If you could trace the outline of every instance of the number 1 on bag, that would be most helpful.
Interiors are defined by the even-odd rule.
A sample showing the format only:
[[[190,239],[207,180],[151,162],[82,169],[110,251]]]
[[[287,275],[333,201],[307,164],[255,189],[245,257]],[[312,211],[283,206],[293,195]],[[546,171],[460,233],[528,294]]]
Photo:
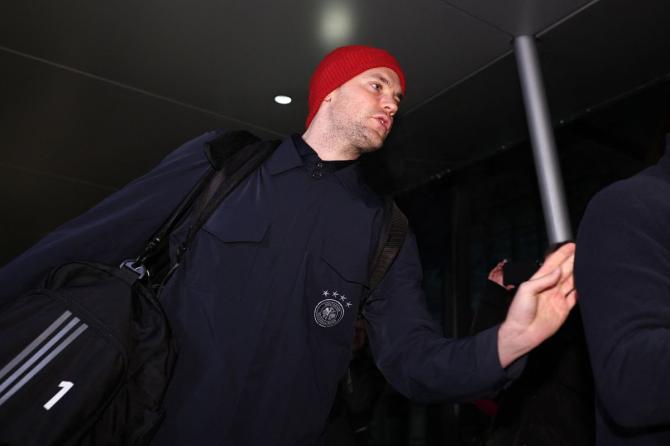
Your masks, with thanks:
[[[62,389],[56,393],[47,403],[45,403],[43,407],[48,411],[72,388],[74,384],[68,381],[61,381],[58,386]]]

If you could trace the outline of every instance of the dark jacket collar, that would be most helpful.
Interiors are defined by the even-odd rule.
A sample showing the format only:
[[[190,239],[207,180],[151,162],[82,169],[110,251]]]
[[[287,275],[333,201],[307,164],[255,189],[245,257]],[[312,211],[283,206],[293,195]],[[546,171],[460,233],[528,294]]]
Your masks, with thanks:
[[[297,167],[302,167],[311,173],[318,162],[324,165],[324,174],[331,174],[335,176],[349,192],[355,195],[360,195],[361,190],[365,188],[359,161],[343,162],[337,161],[333,162],[321,161],[315,151],[302,139],[300,135],[295,134],[284,139],[267,162],[266,167],[271,175],[275,175]]]
[[[275,175],[297,167],[302,166],[303,162],[296,149],[290,137],[284,139],[280,144],[275,151],[267,161],[265,165],[271,175]]]

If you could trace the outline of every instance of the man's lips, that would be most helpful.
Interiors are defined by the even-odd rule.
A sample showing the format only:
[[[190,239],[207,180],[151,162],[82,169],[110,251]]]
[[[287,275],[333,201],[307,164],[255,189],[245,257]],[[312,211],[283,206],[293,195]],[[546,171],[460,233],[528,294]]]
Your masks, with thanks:
[[[385,134],[389,132],[392,124],[392,119],[385,115],[376,115],[372,117],[383,127],[384,131]]]

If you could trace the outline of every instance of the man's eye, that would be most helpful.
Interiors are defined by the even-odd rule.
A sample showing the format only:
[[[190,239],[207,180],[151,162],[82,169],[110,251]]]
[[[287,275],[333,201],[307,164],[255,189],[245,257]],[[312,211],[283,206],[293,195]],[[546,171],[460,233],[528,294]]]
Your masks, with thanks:
[[[381,84],[377,83],[372,83],[371,85],[373,89],[377,90],[381,90],[382,87]]]

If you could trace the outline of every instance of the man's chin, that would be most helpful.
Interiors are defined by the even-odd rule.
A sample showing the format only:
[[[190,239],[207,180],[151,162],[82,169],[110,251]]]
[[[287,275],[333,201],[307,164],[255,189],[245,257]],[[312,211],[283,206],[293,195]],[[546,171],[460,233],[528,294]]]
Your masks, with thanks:
[[[384,140],[380,140],[378,144],[374,144],[374,143],[367,144],[362,147],[359,147],[360,152],[361,154],[366,153],[370,153],[375,152],[380,149],[381,149],[384,144]]]
[[[358,150],[360,154],[369,153],[374,152],[381,149],[384,143],[386,135],[378,131],[378,130],[367,127],[363,132],[359,133],[359,137],[356,138],[356,142],[355,146]]]
[[[360,153],[363,154],[372,153],[378,151],[382,146],[380,145],[378,146],[368,146],[360,148],[359,149]]]

